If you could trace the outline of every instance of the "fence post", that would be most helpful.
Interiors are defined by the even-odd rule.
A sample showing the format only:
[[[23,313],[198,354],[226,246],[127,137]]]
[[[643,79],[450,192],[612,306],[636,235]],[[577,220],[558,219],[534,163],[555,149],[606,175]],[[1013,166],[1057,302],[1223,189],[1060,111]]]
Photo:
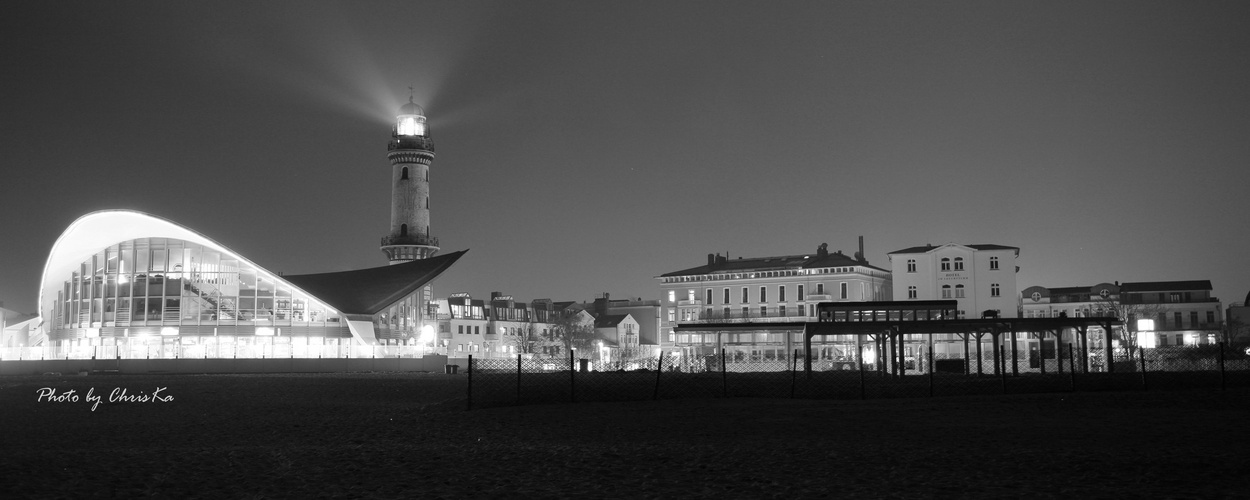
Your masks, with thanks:
[[[660,385],[660,379],[662,372],[664,353],[660,352],[657,368],[657,374],[655,386],[653,394],[653,400],[658,400],[658,393]]]
[[[522,384],[521,380],[522,372],[522,355],[518,353],[517,362],[517,405],[521,404],[521,390]]]
[[[1226,390],[1225,371],[1225,364],[1224,343],[1219,341],[1218,345],[1219,349],[1218,360],[1219,364],[1220,380],[1220,386],[1222,391]]]
[[[1068,343],[1069,350],[1070,372],[1070,391],[1075,393],[1076,387],[1076,375],[1074,363],[1074,352],[1072,343]]]
[[[1000,371],[999,369],[1003,395],[1007,393],[1007,380],[1006,367],[1005,346],[999,345],[997,348],[1002,365]]]
[[[726,355],[726,351],[723,347],[721,350],[721,361],[722,383],[722,397],[727,397],[727,385],[726,366],[727,360]]]
[[[792,376],[790,396],[791,400],[795,397],[795,393],[797,373],[797,365],[798,349],[795,349],[793,354],[792,361]]]
[[[1147,384],[1146,367],[1146,362],[1144,358],[1144,348],[1139,346],[1138,349],[1141,368],[1141,375],[1142,389],[1143,391],[1148,390]]]
[[[929,396],[932,397],[934,396],[934,374],[933,370],[934,366],[934,350],[932,344],[929,345],[928,354],[929,359],[928,361],[929,383]]]
[[[859,349],[859,360],[858,367],[859,365],[860,387],[860,400],[866,399],[865,376],[864,366],[863,359],[863,352],[864,348],[862,344]]]
[[[473,358],[472,354],[468,354],[467,381],[467,406],[466,410],[472,410],[472,388]]]
[[[570,403],[576,403],[575,394],[575,375],[576,371],[575,362],[575,349],[570,349]]]

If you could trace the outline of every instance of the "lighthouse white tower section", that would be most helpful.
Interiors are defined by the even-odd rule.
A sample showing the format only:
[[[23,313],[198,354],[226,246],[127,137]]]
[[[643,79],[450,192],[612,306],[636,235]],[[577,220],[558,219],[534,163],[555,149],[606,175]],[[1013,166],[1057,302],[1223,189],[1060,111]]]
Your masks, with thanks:
[[[400,108],[388,146],[388,156],[392,169],[391,175],[392,193],[390,232],[381,239],[381,249],[388,257],[390,264],[397,264],[432,257],[439,251],[438,240],[430,234],[429,169],[435,155],[424,110],[414,102],[409,102]]]

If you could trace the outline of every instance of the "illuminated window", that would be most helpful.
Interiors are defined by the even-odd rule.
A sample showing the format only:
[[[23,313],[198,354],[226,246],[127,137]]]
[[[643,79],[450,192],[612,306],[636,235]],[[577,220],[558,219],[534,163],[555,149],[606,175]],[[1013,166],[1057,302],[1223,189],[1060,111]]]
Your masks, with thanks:
[[[907,272],[912,273],[916,272],[916,260],[914,259],[908,259],[907,262]]]
[[[991,297],[999,297],[1001,294],[1000,284],[995,283],[991,284],[990,293]]]
[[[671,302],[675,302],[675,291],[673,290],[669,290],[668,295],[668,300],[671,304]]]
[[[954,260],[954,270],[959,271],[964,269],[964,261],[962,257],[956,257]]]
[[[995,256],[994,257],[990,257],[990,269],[993,270],[998,270],[999,268],[999,258]]]
[[[916,299],[918,296],[917,286],[909,286],[908,289],[908,299]]]

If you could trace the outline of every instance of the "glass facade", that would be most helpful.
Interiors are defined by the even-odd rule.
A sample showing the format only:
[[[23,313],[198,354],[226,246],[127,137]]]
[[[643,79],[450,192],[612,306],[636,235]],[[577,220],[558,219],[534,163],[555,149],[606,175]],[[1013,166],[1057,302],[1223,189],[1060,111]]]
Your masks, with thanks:
[[[300,346],[350,345],[352,334],[341,316],[321,302],[233,254],[191,242],[169,238],[139,238],[116,243],[99,251],[66,275],[54,305],[47,338],[58,347],[103,346],[114,348],[120,357],[164,357],[169,350],[190,357],[252,357],[289,355]],[[410,325],[408,300],[375,317],[375,323],[390,325]]]

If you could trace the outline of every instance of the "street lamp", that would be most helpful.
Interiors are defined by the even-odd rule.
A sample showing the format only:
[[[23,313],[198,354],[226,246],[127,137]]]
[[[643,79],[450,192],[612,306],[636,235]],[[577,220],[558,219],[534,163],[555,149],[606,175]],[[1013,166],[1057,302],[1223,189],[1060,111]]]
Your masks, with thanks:
[[[425,355],[426,346],[434,341],[434,330],[432,326],[427,324],[422,326],[420,335],[418,340],[422,347],[422,356]]]

